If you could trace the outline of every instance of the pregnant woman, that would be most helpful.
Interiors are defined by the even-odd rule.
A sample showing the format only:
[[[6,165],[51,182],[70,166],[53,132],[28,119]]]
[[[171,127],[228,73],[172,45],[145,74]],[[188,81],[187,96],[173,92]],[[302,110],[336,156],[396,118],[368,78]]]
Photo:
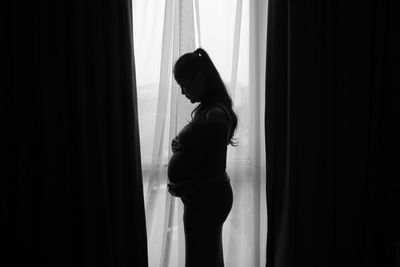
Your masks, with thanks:
[[[169,180],[168,189],[171,194],[182,199],[184,206],[184,212],[183,216],[186,248],[185,267],[205,266],[210,267],[224,267],[222,239],[222,231],[223,225],[232,207],[233,195],[229,177],[226,172],[226,164],[227,148],[229,144],[236,146],[233,136],[237,126],[237,117],[232,109],[232,101],[218,72],[207,53],[201,47],[193,52],[185,54],[178,59],[174,67],[174,75],[175,79],[182,89],[182,93],[193,103],[199,102],[198,106],[193,110],[191,122],[183,128],[172,141],[172,149],[173,153],[168,166],[168,176]]]

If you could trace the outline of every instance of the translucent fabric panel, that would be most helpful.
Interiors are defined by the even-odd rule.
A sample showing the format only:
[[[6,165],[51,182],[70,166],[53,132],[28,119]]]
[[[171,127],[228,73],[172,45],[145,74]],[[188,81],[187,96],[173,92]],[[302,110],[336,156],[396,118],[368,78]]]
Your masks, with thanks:
[[[134,33],[142,156],[150,266],[184,266],[184,244],[182,218],[182,204],[180,199],[172,198],[166,191],[166,171],[170,150],[170,141],[190,119],[190,112],[195,106],[180,96],[178,87],[172,77],[172,64],[182,54],[200,46],[206,50],[214,62],[231,94],[239,121],[236,136],[239,142],[239,147],[228,146],[227,171],[231,178],[234,195],[233,208],[224,225],[223,237],[225,265],[230,267],[239,266],[265,266],[265,242],[266,230],[264,149],[263,136],[263,89],[265,57],[266,9],[266,1],[244,0],[233,1],[229,0],[165,0],[134,0]]]

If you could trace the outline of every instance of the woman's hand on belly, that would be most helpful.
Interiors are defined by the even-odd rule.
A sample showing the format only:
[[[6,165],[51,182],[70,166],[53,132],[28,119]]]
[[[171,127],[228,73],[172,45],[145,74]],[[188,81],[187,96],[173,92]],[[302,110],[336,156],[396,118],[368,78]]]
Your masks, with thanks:
[[[175,137],[172,141],[171,145],[172,149],[173,154],[174,153],[181,150],[181,145],[178,139],[178,137]]]

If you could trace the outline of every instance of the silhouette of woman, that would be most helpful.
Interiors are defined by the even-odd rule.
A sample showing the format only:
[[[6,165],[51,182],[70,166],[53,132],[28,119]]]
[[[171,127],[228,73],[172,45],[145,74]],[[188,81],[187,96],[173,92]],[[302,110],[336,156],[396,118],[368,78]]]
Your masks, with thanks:
[[[173,154],[168,164],[168,176],[169,180],[168,189],[171,194],[180,198],[184,204],[184,212],[183,216],[185,237],[185,267],[205,266],[210,267],[224,267],[222,240],[222,231],[223,225],[232,207],[233,201],[233,194],[229,177],[226,172],[227,145],[236,145],[233,136],[237,126],[237,117],[232,108],[232,101],[224,84],[218,72],[206,51],[200,48],[193,52],[182,55],[174,65],[174,75],[175,79],[182,89],[182,93],[193,103],[199,102],[198,106],[192,111],[192,119],[171,142]]]

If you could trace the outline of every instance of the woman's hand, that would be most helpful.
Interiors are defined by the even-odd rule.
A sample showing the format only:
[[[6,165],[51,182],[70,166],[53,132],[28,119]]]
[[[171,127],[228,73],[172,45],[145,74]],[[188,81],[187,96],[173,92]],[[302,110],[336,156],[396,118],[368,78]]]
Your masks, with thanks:
[[[174,153],[180,150],[181,150],[181,145],[178,139],[178,136],[176,136],[172,141],[172,145],[171,143],[172,148],[172,152]]]
[[[181,195],[181,193],[180,195],[177,189],[177,185],[173,183],[168,183],[167,185],[168,189],[168,192],[172,195],[176,197],[180,197]]]

